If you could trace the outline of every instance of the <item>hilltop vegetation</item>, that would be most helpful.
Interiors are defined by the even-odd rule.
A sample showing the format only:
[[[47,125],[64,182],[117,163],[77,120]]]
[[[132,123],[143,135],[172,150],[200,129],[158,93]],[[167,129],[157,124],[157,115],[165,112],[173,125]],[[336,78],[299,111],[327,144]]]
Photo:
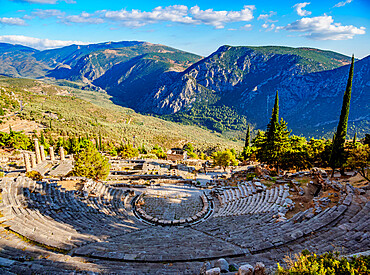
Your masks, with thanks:
[[[109,100],[109,96],[103,93],[84,91],[72,88],[61,87],[34,80],[0,77],[0,83],[3,93],[9,94],[13,92],[16,98],[23,101],[24,108],[18,115],[21,119],[40,122],[45,128],[45,132],[51,133],[55,136],[84,136],[96,137],[100,135],[104,141],[135,143],[138,147],[144,144],[150,146],[157,144],[165,148],[178,147],[190,141],[194,143],[195,147],[204,150],[211,147],[227,148],[240,148],[241,144],[228,140],[217,134],[213,134],[206,130],[191,126],[183,126],[154,117],[137,114],[133,110],[115,105]]]

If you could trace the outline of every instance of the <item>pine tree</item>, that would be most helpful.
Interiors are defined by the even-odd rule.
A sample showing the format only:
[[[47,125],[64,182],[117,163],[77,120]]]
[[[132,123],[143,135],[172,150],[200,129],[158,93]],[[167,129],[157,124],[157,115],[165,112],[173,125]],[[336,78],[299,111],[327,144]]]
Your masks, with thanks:
[[[334,140],[333,145],[332,151],[330,159],[330,164],[334,174],[335,168],[341,168],[341,174],[344,174],[344,165],[346,162],[345,149],[344,151],[346,137],[347,133],[347,128],[349,112],[351,95],[354,66],[354,56],[352,56],[352,63],[351,63],[347,85],[343,98],[341,113]]]
[[[247,129],[245,143],[245,147],[249,147],[250,145],[250,126],[248,123],[248,127]]]

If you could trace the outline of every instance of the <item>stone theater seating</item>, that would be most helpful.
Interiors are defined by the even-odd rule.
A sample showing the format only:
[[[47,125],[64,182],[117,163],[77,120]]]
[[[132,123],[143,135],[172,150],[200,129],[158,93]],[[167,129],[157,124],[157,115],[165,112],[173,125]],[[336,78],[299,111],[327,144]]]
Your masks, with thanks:
[[[80,259],[85,259],[81,267],[87,270],[97,270],[108,273],[117,271],[117,267],[124,267],[126,271],[139,274],[147,272],[162,273],[183,269],[185,274],[198,273],[204,261],[220,258],[232,258],[235,263],[239,263],[263,261],[266,265],[271,266],[282,260],[283,254],[296,253],[307,247],[317,253],[340,248],[345,253],[354,253],[370,248],[369,228],[370,224],[370,203],[350,185],[343,186],[338,203],[315,214],[311,208],[297,214],[285,221],[276,222],[279,215],[287,212],[290,206],[289,189],[287,185],[277,185],[267,188],[259,183],[241,182],[235,187],[215,190],[212,197],[210,192],[206,192],[200,197],[203,206],[198,215],[188,222],[172,221],[162,222],[150,220],[136,203],[138,198],[133,192],[93,182],[80,192],[64,190],[55,182],[36,182],[24,177],[3,178],[0,185],[2,192],[2,201],[0,205],[1,221],[6,232],[12,232],[34,243],[24,243],[24,255],[34,255],[35,251],[42,251],[63,262],[64,253],[68,253],[71,263]],[[28,267],[15,256],[13,244],[5,238],[0,238],[3,248],[0,255],[0,262],[20,273]],[[33,270],[34,272],[55,270],[56,262],[39,259]],[[64,271],[73,266],[63,265]]]

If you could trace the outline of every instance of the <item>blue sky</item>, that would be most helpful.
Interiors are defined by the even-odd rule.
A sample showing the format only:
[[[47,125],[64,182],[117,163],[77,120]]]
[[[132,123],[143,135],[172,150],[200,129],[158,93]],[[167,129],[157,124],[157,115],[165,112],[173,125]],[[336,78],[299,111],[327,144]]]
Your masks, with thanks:
[[[294,1],[290,0],[270,1],[261,0],[239,1],[198,1],[170,1],[166,0],[156,1],[107,0],[103,1],[83,0],[0,0],[0,42],[26,45],[40,49],[53,48],[67,45],[111,41],[136,40],[162,44],[206,56],[210,54],[222,45],[248,45],[252,46],[275,45],[298,47],[311,47],[336,51],[348,55],[354,54],[358,59],[370,55],[370,0],[360,0]]]

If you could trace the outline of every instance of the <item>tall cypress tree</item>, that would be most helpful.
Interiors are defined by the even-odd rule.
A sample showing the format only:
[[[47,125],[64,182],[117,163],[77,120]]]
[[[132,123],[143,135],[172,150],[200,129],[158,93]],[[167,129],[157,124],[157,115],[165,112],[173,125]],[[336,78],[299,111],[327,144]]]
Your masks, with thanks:
[[[270,141],[273,139],[275,131],[278,129],[279,121],[279,104],[278,91],[276,91],[276,96],[271,118],[269,123],[267,126],[267,140]]]
[[[245,147],[249,147],[250,145],[250,126],[248,123],[248,127],[247,129],[245,143]]]
[[[289,136],[291,132],[287,128],[286,122],[282,118],[279,123],[279,103],[278,92],[276,92],[275,103],[273,109],[271,118],[269,123],[267,126],[267,132],[253,141],[257,149],[256,155],[258,160],[264,163],[275,166],[277,172],[279,172],[279,167],[281,163],[284,154],[289,146]]]
[[[353,144],[355,145],[357,141],[357,133],[355,132],[353,139]]]
[[[344,165],[346,161],[345,156],[345,151],[344,149],[345,145],[345,141],[347,133],[347,128],[349,112],[351,95],[354,66],[354,54],[352,57],[352,62],[350,68],[349,75],[345,92],[343,98],[341,113],[335,136],[333,143],[332,151],[330,159],[330,164],[334,174],[334,168],[341,168],[341,174],[344,174],[344,169],[343,165]]]

